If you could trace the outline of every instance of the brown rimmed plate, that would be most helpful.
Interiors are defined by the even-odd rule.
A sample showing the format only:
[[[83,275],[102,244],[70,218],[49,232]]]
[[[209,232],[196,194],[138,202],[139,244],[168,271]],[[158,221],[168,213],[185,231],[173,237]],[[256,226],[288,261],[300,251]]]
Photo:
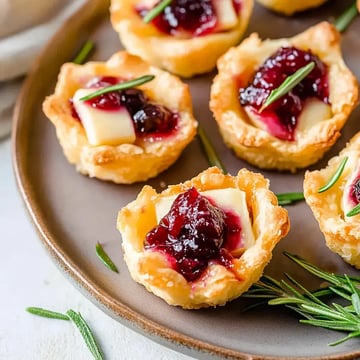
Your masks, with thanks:
[[[105,60],[113,53],[121,49],[119,40],[109,23],[108,2],[103,0],[91,0],[68,21],[48,45],[34,66],[25,83],[16,106],[13,136],[14,167],[20,191],[32,219],[49,254],[71,281],[97,305],[120,322],[163,344],[198,358],[271,359],[360,359],[359,340],[354,339],[336,347],[327,346],[344,334],[299,324],[295,315],[279,308],[265,308],[242,313],[245,300],[239,299],[221,308],[189,311],[169,306],[132,281],[122,258],[121,239],[116,229],[117,211],[134,198],[144,184],[128,185],[116,185],[79,175],[63,156],[52,125],[43,114],[41,108],[44,97],[52,92],[61,64],[72,59],[86,39],[93,39],[97,45],[92,60]],[[316,281],[293,265],[281,252],[285,250],[303,257],[325,269],[341,273],[358,273],[324,246],[324,239],[311,212],[304,202],[288,208],[292,226],[289,235],[277,246],[271,263],[266,269],[267,274],[280,278],[283,272],[288,272],[309,287],[317,285]],[[320,8],[291,18],[278,16],[256,5],[248,33],[256,31],[264,38],[291,36],[322,20],[333,20],[351,1],[330,1]],[[241,166],[258,171],[235,157],[223,144],[208,108],[210,82],[215,73],[189,79],[194,105],[195,113],[229,171],[234,174]],[[162,184],[178,183],[194,176],[208,166],[197,138],[170,169],[148,183],[159,190]],[[346,62],[356,75],[360,77],[360,22],[358,18],[343,35],[343,49]],[[270,179],[273,192],[302,191],[303,171],[297,174],[262,172]],[[357,124],[359,113],[358,108],[352,115],[343,131],[343,135],[329,153],[314,168],[322,168],[331,156],[336,154],[359,128]],[[120,270],[119,275],[110,271],[97,259],[94,247],[100,241]]]

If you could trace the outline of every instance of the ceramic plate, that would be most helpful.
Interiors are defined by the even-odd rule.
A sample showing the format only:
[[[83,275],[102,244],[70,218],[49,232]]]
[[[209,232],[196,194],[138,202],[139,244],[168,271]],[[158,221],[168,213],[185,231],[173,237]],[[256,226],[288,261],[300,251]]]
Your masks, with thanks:
[[[133,200],[144,184],[122,186],[82,176],[64,158],[52,125],[43,114],[41,108],[44,97],[52,92],[61,64],[73,58],[86,39],[95,40],[96,50],[91,59],[105,60],[113,53],[121,49],[121,45],[109,22],[108,3],[103,0],[95,0],[87,3],[82,10],[69,20],[49,44],[32,69],[24,86],[16,107],[13,137],[15,170],[20,190],[34,223],[49,254],[70,279],[95,303],[114,318],[159,342],[199,358],[272,359],[294,358],[299,359],[354,359],[360,357],[359,341],[355,339],[335,347],[327,346],[344,334],[299,324],[296,315],[279,308],[266,308],[242,313],[245,300],[239,299],[219,308],[191,311],[169,306],[132,280],[122,259],[121,238],[116,229],[116,219],[119,208]],[[286,271],[308,286],[317,286],[316,281],[293,264],[282,254],[284,250],[297,254],[326,269],[341,273],[357,273],[324,246],[324,239],[310,210],[304,202],[288,208],[292,226],[289,234],[277,247],[265,272],[277,278]],[[333,20],[350,2],[332,1],[318,9],[290,18],[278,16],[256,5],[248,33],[257,31],[262,38],[274,38],[293,35],[322,20]],[[230,173],[234,174],[242,167],[257,170],[238,159],[224,146],[208,107],[210,83],[214,73],[188,80],[192,92],[195,114],[209,136]],[[160,191],[162,183],[171,184],[180,182],[192,177],[209,166],[198,142],[195,138],[173,167],[148,183]],[[360,77],[360,22],[358,18],[343,36],[343,49],[347,65]],[[270,179],[273,192],[301,191],[304,172],[294,174],[271,172],[262,172]],[[358,129],[359,108],[352,115],[344,129],[341,138],[321,162],[312,168],[321,168],[338,152]],[[119,275],[110,271],[97,259],[94,247],[100,241],[120,270]]]

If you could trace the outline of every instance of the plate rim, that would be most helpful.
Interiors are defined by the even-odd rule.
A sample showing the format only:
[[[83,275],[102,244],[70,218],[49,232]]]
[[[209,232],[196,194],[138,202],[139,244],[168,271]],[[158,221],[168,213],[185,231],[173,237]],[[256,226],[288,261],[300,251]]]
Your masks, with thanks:
[[[209,343],[186,335],[180,332],[171,329],[147,318],[114,298],[92,281],[86,275],[58,244],[41,215],[41,205],[37,203],[35,194],[31,185],[31,179],[27,177],[24,152],[28,143],[25,139],[26,132],[23,128],[27,121],[24,109],[28,95],[32,91],[32,86],[42,71],[48,54],[48,50],[57,44],[65,41],[65,31],[71,33],[70,29],[80,29],[82,25],[88,25],[97,20],[105,20],[105,16],[109,15],[110,0],[87,0],[60,28],[49,41],[37,58],[23,83],[14,108],[12,134],[11,140],[12,144],[12,161],[16,184],[28,215],[37,232],[39,239],[50,257],[67,279],[93,303],[115,320],[145,336],[161,344],[190,356],[202,355],[209,359],[209,355],[216,358],[224,359],[274,360],[287,359],[283,357],[252,354],[231,349]],[[336,355],[329,355],[317,357],[292,357],[288,359],[296,360],[339,360],[356,359],[360,354],[360,350]]]

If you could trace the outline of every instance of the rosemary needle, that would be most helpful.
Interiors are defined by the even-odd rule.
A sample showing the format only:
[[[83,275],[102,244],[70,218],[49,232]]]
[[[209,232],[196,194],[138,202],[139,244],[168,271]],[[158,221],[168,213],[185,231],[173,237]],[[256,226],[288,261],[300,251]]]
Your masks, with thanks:
[[[94,48],[94,43],[91,41],[89,40],[85,42],[85,43],[76,56],[73,61],[76,64],[83,64],[90,54]]]
[[[352,21],[358,14],[357,6],[356,1],[350,6],[335,20],[334,25],[340,33],[341,33],[346,30]]]
[[[224,165],[218,156],[211,142],[207,136],[203,128],[199,125],[198,126],[198,136],[200,140],[203,149],[207,157],[208,162],[210,166],[216,166],[226,174],[227,173],[226,169]]]
[[[96,253],[100,260],[111,270],[117,273],[118,273],[118,270],[116,266],[108,255],[105,251],[100,243],[97,243],[96,246]]]
[[[75,311],[71,309],[67,311],[67,314],[74,324],[77,327],[81,334],[88,348],[92,354],[95,360],[103,360],[104,358],[95,338],[90,328],[80,313],[76,312]]]
[[[102,353],[90,328],[83,317],[78,313],[71,309],[64,314],[41,308],[37,307],[29,307],[25,310],[32,314],[48,318],[64,320],[71,320],[74,324],[79,330],[88,348],[92,354],[95,360],[104,360]]]
[[[346,214],[347,217],[351,217],[356,215],[360,213],[360,203],[359,203]]]
[[[163,12],[166,7],[170,4],[172,0],[162,0],[152,9],[144,16],[143,20],[145,23],[149,23],[151,21],[156,17]]]
[[[321,193],[326,191],[332,187],[339,179],[344,170],[348,158],[346,155],[346,158],[345,156],[339,165],[339,166],[335,172],[326,184],[318,189],[318,193]]]
[[[303,201],[304,200],[304,196],[303,192],[290,192],[288,193],[284,193],[276,194],[278,200],[278,204],[281,205],[287,205],[292,204],[299,201]]]
[[[277,88],[272,90],[266,100],[262,106],[259,111],[260,113],[267,107],[271,104],[285,95],[297,85],[308,75],[309,75],[315,66],[315,62],[312,61],[303,67],[299,69],[293,74],[287,77],[281,85]]]
[[[127,81],[126,81],[113,85],[102,88],[92,93],[81,98],[79,99],[82,101],[90,100],[91,99],[104,94],[107,93],[114,91],[118,91],[127,89],[144,84],[154,79],[156,77],[153,75],[143,75],[143,76]]]
[[[70,320],[68,316],[64,314],[41,308],[37,307],[30,307],[26,308],[26,311],[32,314],[43,317],[54,319],[66,320]]]

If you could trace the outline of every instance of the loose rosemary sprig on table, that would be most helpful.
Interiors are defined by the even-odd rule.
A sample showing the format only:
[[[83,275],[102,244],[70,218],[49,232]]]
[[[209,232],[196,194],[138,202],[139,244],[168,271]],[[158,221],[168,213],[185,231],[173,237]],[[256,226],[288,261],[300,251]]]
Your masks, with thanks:
[[[29,307],[25,309],[27,310],[26,311],[32,314],[39,316],[53,319],[68,320],[69,320],[69,317],[67,315],[57,312],[41,308],[37,307]]]
[[[102,360],[104,359],[103,355],[95,338],[90,328],[80,313],[70,309],[70,310],[67,311],[67,314],[72,321],[75,326],[77,327],[83,338],[88,348],[92,354],[95,360]]]
[[[87,323],[80,313],[70,309],[64,314],[50,310],[45,309],[38,307],[29,307],[25,309],[30,313],[39,316],[54,319],[71,320],[73,324],[77,327],[85,342],[88,348],[92,354],[95,360],[103,360],[105,359],[99,346],[92,331]]]
[[[300,323],[334,330],[348,332],[347,336],[343,337],[329,345],[334,346],[355,337],[360,337],[360,277],[352,277],[345,275],[337,275],[323,270],[303,259],[298,256],[285,252],[284,254],[297,264],[307,271],[319,278],[324,280],[329,283],[329,287],[315,291],[310,291],[288,274],[284,274],[288,281],[284,280],[279,281],[269,276],[264,276],[256,283],[251,288],[243,297],[261,299],[263,304],[265,298],[268,305],[283,305],[301,315],[304,319],[299,319]],[[348,303],[344,306],[334,302],[329,305],[320,299],[320,298],[326,295],[332,295],[337,296],[345,300]]]

